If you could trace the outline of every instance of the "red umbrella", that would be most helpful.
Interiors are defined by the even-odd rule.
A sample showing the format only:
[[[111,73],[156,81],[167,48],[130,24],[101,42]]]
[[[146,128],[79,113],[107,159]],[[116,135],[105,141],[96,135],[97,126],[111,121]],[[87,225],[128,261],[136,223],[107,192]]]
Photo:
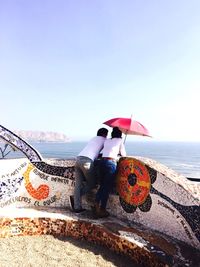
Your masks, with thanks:
[[[149,133],[149,132],[146,127],[139,122],[132,119],[132,117],[130,118],[114,118],[104,122],[103,124],[105,124],[111,127],[118,127],[124,134],[147,136],[151,137]]]

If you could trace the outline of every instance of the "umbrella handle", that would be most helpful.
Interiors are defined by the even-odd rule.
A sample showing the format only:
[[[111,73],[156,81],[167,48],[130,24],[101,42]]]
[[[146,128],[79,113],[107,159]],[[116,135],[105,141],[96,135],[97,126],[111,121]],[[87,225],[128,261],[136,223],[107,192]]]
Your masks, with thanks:
[[[124,144],[125,144],[127,136],[128,130],[127,130],[125,134]],[[131,119],[132,121],[133,114],[131,114]]]
[[[125,144],[127,136],[127,132],[125,135],[124,141],[124,145]]]

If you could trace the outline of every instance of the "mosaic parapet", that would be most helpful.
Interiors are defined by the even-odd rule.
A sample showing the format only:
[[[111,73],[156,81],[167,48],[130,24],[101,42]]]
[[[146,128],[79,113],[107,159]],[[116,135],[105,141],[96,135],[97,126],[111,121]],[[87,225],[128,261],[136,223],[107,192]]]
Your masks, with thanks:
[[[109,211],[117,217],[125,220],[137,222],[150,228],[167,234],[185,242],[195,247],[200,248],[200,205],[200,185],[187,180],[184,176],[178,174],[167,167],[151,159],[139,157],[125,157],[120,159],[118,166],[118,171],[116,185],[109,202]],[[57,162],[55,161],[51,161],[51,165]]]
[[[200,259],[199,251],[181,242],[171,239],[164,235],[153,232],[141,226],[135,224],[130,227],[127,223],[123,222],[112,216],[106,219],[96,220],[92,219],[90,210],[87,212],[78,216],[74,215],[67,209],[41,207],[33,209],[27,208],[19,209],[21,208],[1,209],[0,212],[0,237],[22,236],[33,235],[42,235],[67,236],[88,241],[93,243],[102,245],[113,251],[129,257],[133,260],[133,266],[135,262],[140,266],[194,266],[198,266]]]
[[[14,133],[8,129],[1,125],[0,126],[0,140],[4,141],[4,142],[9,144],[12,147],[19,150],[32,162],[42,161],[42,157],[38,151],[27,142]]]
[[[165,166],[157,162],[150,159],[136,157],[126,157],[120,159],[118,166],[118,171],[116,185],[109,200],[108,207],[111,214],[130,223],[135,222],[171,236],[183,241],[194,247],[200,248],[200,188],[198,183],[193,183],[189,181],[184,177],[179,175]],[[74,184],[74,161],[57,161],[45,162],[37,151],[26,142],[1,125],[0,130],[0,138],[19,149],[28,158],[9,160],[0,160],[0,207],[49,207],[65,207],[69,206],[68,197],[73,194]],[[84,201],[86,208],[88,207],[86,201]]]
[[[132,157],[127,157],[120,160],[119,164],[118,179],[117,184],[120,203],[124,211],[119,214],[118,216],[128,219],[129,221],[133,220],[154,229],[167,234],[194,246],[200,248],[200,205],[199,207],[200,201],[199,195],[200,189],[198,184],[196,187],[190,187],[191,182],[190,182],[184,177],[177,174],[163,165],[149,159],[143,159],[143,161]]]
[[[110,213],[120,219],[127,222],[131,225],[134,222],[168,235],[183,241],[194,247],[200,248],[199,243],[199,228],[200,220],[198,191],[199,187],[193,188],[189,190],[191,182],[186,183],[187,179],[183,177],[180,178],[177,174],[170,177],[170,170],[156,162],[146,159],[140,160],[130,157],[122,158],[119,164],[119,168],[116,187],[113,191],[109,200],[108,207]],[[69,207],[68,196],[73,194],[74,186],[74,162],[64,161],[53,161],[32,163],[26,158],[22,159],[9,159],[0,161],[0,207],[32,207],[36,208],[41,207]],[[85,199],[83,199],[85,207],[89,208]],[[179,179],[186,179],[185,180],[176,181]],[[62,164],[62,166],[57,165]]]

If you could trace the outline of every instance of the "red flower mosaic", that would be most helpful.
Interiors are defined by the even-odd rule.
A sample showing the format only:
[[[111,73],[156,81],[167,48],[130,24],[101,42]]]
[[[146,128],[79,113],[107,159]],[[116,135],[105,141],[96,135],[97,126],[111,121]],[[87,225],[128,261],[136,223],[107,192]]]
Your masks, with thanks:
[[[152,202],[150,194],[151,184],[155,181],[155,177],[150,176],[149,170],[145,164],[138,160],[133,158],[124,157],[120,159],[118,166],[117,183],[117,191],[119,195],[121,205],[126,212],[131,213],[135,211],[137,207],[142,211],[146,212],[150,210]]]

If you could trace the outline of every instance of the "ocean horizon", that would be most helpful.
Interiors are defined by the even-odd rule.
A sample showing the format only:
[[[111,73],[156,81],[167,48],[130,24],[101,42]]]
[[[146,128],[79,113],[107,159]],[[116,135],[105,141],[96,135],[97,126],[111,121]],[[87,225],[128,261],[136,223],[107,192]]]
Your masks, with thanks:
[[[160,163],[165,165],[180,174],[190,178],[200,178],[200,142],[186,142],[164,141],[126,141],[125,145],[127,153],[127,156],[139,156],[149,158],[155,160]],[[45,159],[49,158],[66,159],[71,159],[75,158],[84,146],[86,145],[87,141],[74,141],[76,142],[59,143],[49,142],[45,143],[41,142],[42,143],[29,142],[41,155]],[[17,158],[24,157],[24,154],[18,151],[7,154],[9,155],[5,158]]]

